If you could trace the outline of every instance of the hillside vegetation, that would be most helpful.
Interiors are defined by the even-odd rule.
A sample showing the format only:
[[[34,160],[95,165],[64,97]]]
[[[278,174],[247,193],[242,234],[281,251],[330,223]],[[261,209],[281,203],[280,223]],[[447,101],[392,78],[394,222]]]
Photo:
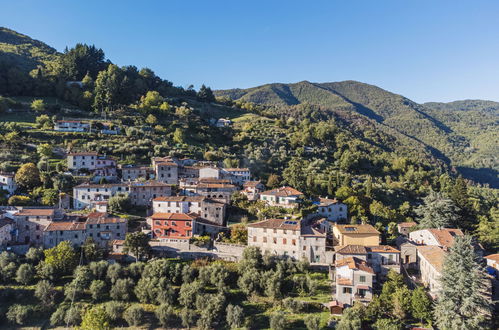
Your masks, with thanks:
[[[492,182],[493,185],[497,185],[498,156],[497,103],[488,101],[466,101],[443,104],[439,103],[418,104],[402,96],[387,91],[375,86],[354,81],[348,81],[328,83],[313,83],[304,81],[292,84],[269,84],[252,88],[214,91],[217,96],[237,101],[244,101],[269,106],[270,112],[281,117],[292,116],[300,116],[304,112],[310,114],[307,109],[313,109],[321,114],[320,119],[329,118],[341,118],[353,129],[363,129],[370,126],[395,137],[401,145],[412,148],[429,150],[435,157],[449,164],[460,167],[475,180],[479,182]],[[477,169],[486,168],[486,171],[466,172],[466,166]]]

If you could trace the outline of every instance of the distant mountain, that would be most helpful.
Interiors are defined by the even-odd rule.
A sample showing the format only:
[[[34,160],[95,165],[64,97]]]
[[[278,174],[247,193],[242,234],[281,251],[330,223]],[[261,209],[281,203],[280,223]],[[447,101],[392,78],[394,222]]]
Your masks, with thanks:
[[[44,64],[46,65],[55,61],[59,54],[55,49],[40,41],[31,38],[15,31],[0,26],[0,61],[19,68],[26,71],[30,71],[39,65]]]
[[[304,81],[290,84],[275,83],[246,89],[219,90],[215,92],[217,96],[223,96],[236,100],[240,100],[270,106],[275,114],[299,116],[299,105],[313,105],[329,116],[342,118],[359,129],[359,117],[396,138],[403,144],[410,148],[422,144],[429,148],[435,156],[456,166],[460,166],[465,171],[467,167],[480,168],[489,168],[486,174],[487,180],[497,180],[496,172],[499,168],[498,123],[497,118],[499,103],[479,100],[458,101],[449,103],[434,103],[418,104],[403,96],[395,94],[375,86],[355,81],[347,81],[327,83],[313,83]]]

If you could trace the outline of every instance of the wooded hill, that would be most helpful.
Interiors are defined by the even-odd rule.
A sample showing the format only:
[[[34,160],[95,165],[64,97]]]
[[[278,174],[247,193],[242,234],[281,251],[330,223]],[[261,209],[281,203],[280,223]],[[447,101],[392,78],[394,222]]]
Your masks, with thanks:
[[[375,86],[355,81],[347,81],[328,83],[314,83],[304,81],[292,84],[269,84],[247,89],[215,90],[216,96],[270,106],[269,112],[282,117],[293,116],[314,115],[321,120],[328,118],[341,118],[353,128],[359,129],[370,126],[396,137],[402,145],[413,148],[423,148],[431,151],[434,156],[455,166],[478,181],[496,183],[499,166],[498,120],[499,103],[488,101],[475,100],[459,101],[448,103],[431,103],[419,104],[408,99]],[[475,168],[475,172],[467,168]]]

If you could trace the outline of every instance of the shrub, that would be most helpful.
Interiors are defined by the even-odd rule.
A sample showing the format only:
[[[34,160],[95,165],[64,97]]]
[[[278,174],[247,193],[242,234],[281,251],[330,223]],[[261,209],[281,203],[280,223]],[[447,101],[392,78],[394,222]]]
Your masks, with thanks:
[[[129,278],[125,278],[127,279],[118,279],[114,285],[112,287],[110,291],[110,295],[112,299],[117,300],[122,300],[127,301],[131,300],[133,292],[134,282]]]
[[[96,301],[102,300],[105,296],[106,294],[105,289],[106,291],[106,284],[104,281],[100,280],[95,280],[93,281],[92,281],[89,289],[93,300]]]
[[[168,305],[164,304],[161,304],[155,311],[155,315],[161,325],[165,328],[169,328],[169,326],[174,316],[175,315],[172,307]]]
[[[22,284],[27,285],[31,282],[33,281],[34,275],[34,270],[32,265],[28,264],[23,264],[17,269],[16,276],[16,281]]]
[[[32,311],[32,307],[28,306],[16,304],[9,307],[9,308],[6,314],[7,319],[11,322],[16,324],[23,325],[27,322]]]
[[[120,319],[123,315],[124,309],[125,311],[125,307],[124,303],[117,301],[109,301],[104,305],[106,313],[107,313],[112,321],[116,321]]]
[[[138,326],[143,323],[144,319],[144,311],[140,305],[133,305],[126,309],[123,316],[125,320],[129,325],[130,326]]]

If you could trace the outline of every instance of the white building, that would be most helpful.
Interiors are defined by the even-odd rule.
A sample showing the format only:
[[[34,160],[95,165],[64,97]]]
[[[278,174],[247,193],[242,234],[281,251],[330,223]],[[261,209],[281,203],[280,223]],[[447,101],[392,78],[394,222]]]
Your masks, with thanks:
[[[79,171],[85,169],[90,171],[95,170],[96,166],[97,159],[99,155],[97,152],[74,152],[76,153],[71,153],[67,155],[67,166],[69,170],[74,171]]]
[[[443,228],[441,229],[427,229],[417,230],[409,233],[409,239],[419,245],[428,245],[437,246],[445,248],[450,248],[452,245],[456,236],[462,236],[465,234],[459,229]]]
[[[245,183],[249,181],[250,181],[251,176],[251,171],[247,168],[224,168],[222,169],[223,175],[222,173],[223,177],[229,179],[234,184],[241,186]]]
[[[368,265],[366,261],[353,257],[348,257],[335,262],[335,279],[336,293],[335,298],[339,303],[352,306],[355,301],[366,303],[372,299],[373,291],[373,282],[375,275],[374,270],[370,267]]]
[[[428,246],[417,246],[417,252],[418,266],[420,273],[420,279],[423,284],[429,289],[430,295],[434,298],[438,295],[438,291],[442,288],[440,284],[439,279],[442,273],[443,264],[445,256],[445,251],[441,247],[434,245],[430,245]]]
[[[222,226],[224,223],[226,208],[226,204],[221,202],[210,199],[203,196],[170,196],[168,197],[159,197],[154,199],[152,203],[153,207],[153,213],[196,213],[201,217]]]
[[[293,208],[297,206],[299,201],[303,197],[303,193],[291,187],[282,187],[262,192],[260,194],[260,199],[266,203],[271,206],[275,206],[287,208]]]
[[[17,185],[15,181],[15,175],[14,173],[0,172],[0,189],[2,189],[8,191],[8,194],[11,195],[17,190]]]
[[[317,214],[325,218],[330,221],[336,222],[347,219],[347,205],[340,202],[336,199],[320,198],[318,207]]]
[[[232,121],[228,119],[222,118],[221,118],[216,121],[215,126],[221,128],[226,127],[230,127],[232,125]]]
[[[69,120],[60,120],[55,123],[54,128],[55,131],[68,132],[88,132],[90,129],[90,124],[79,121]]]
[[[267,252],[279,256],[287,256],[297,260],[305,259],[312,263],[320,263],[324,264],[330,261],[326,251],[326,234],[313,227],[301,225],[300,221],[281,219],[270,219],[248,225],[248,246],[258,246],[263,252]]]
[[[353,245],[347,245],[338,247],[335,254],[336,261],[351,257],[354,257],[358,259],[363,260],[375,271],[375,273],[383,277],[391,270],[393,270],[399,273],[401,261],[400,256],[400,251],[392,246],[386,245],[371,246]]]

